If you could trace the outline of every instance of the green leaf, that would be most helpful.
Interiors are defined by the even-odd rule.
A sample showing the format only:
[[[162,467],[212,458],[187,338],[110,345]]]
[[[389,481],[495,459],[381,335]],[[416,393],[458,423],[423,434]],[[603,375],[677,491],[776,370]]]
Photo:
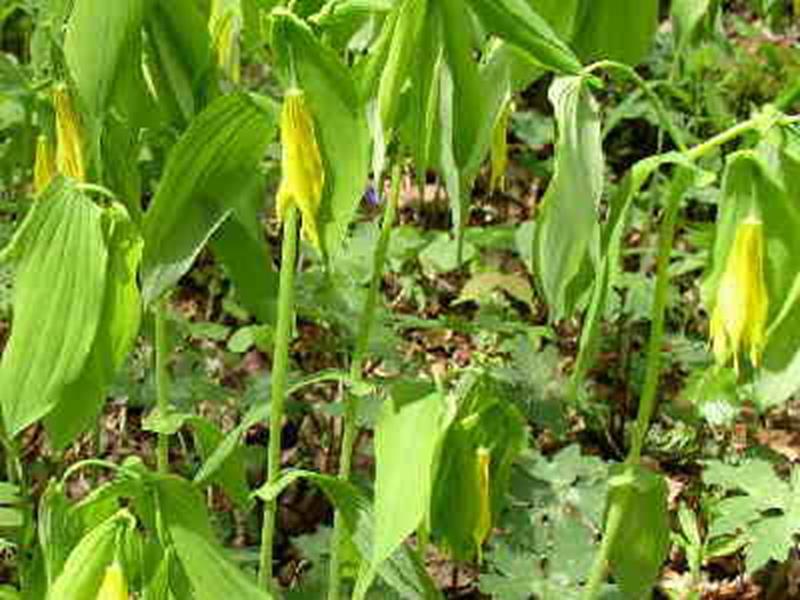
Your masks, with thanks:
[[[315,121],[326,177],[318,219],[320,226],[323,251],[327,257],[334,257],[342,244],[366,186],[369,168],[369,132],[365,111],[350,73],[334,51],[320,42],[306,24],[291,14],[282,11],[274,13],[273,42],[280,66],[284,71],[284,79],[288,84],[291,79],[286,72],[292,56],[298,85],[304,92]]]
[[[331,476],[303,470],[292,470],[282,474],[274,484],[266,484],[254,493],[265,501],[274,499],[291,484],[301,479],[305,479],[320,487],[335,507],[340,511],[346,526],[363,559],[368,560],[373,554],[372,545],[375,538],[375,518],[368,498],[350,483]],[[401,546],[378,569],[380,576],[406,600],[442,600],[442,595],[426,570],[423,562],[415,552],[407,546]],[[354,598],[364,598],[372,581],[372,576],[360,581],[354,594]]]
[[[205,458],[205,462],[194,477],[194,484],[201,485],[211,482],[228,461],[234,456],[245,433],[255,424],[267,421],[269,413],[269,404],[261,403],[248,411],[239,425],[229,432],[225,436]]]
[[[155,483],[157,501],[176,556],[191,585],[195,600],[218,600],[225,598],[248,600],[268,600],[271,596],[261,589],[232,562],[215,540],[202,494],[188,482],[177,477],[162,477]]]
[[[275,132],[275,115],[272,107],[244,93],[219,98],[194,120],[169,155],[162,180],[144,223],[145,249],[143,263],[143,296],[148,303],[167,291],[188,269],[206,242],[229,216],[241,197],[252,189],[253,180],[259,176],[258,167]]]
[[[94,424],[105,402],[107,390],[132,348],[138,335],[141,318],[141,299],[137,281],[137,275],[142,253],[143,242],[137,228],[121,205],[113,204],[105,213],[109,255],[105,294],[101,318],[91,352],[79,377],[64,388],[53,410],[44,420],[51,442],[55,448],[62,449],[74,441],[77,436]]]
[[[600,232],[597,211],[604,184],[604,163],[601,141],[601,130],[599,112],[584,79],[580,77],[569,77],[555,80],[548,95],[555,108],[559,134],[556,146],[555,172],[544,198],[542,212],[536,231],[536,268],[546,297],[556,319],[567,316],[574,307],[577,295],[574,286],[589,257],[594,265],[599,258],[599,240]]]
[[[219,485],[225,492],[240,508],[247,509],[250,505],[250,491],[247,483],[246,470],[242,446],[238,446],[222,463],[210,482]],[[207,419],[200,417],[193,417],[190,421],[191,426],[194,433],[195,441],[201,459],[205,460],[215,452],[224,441],[225,436],[216,425]]]
[[[61,179],[51,184],[35,205],[15,242],[22,255],[18,264],[14,297],[15,314],[11,336],[0,364],[0,400],[6,427],[12,436],[50,412],[58,402],[66,386],[80,377],[90,353],[101,321],[106,283],[108,255],[102,225],[103,212],[66,180]]]
[[[480,541],[475,536],[480,526],[484,510],[477,453],[480,448],[489,454],[488,477],[490,519],[494,523],[504,507],[513,463],[526,444],[526,431],[523,417],[502,393],[498,384],[487,376],[481,376],[462,383],[463,392],[455,420],[449,427],[439,449],[430,506],[430,528],[435,541],[449,551],[456,560],[468,561],[480,555]],[[459,510],[453,510],[453,498],[459,498]]]
[[[403,89],[411,74],[415,56],[419,51],[419,44],[423,42],[420,37],[428,19],[428,0],[403,0],[394,9],[397,14],[394,34],[392,37],[386,62],[379,82],[377,99],[379,115],[387,143],[395,126],[395,121]],[[427,32],[435,40],[435,32]]]
[[[375,506],[376,531],[371,560],[373,568],[385,561],[421,523],[428,510],[433,482],[434,459],[443,434],[444,403],[442,397],[426,384],[409,382],[393,385],[376,427],[375,438],[376,467]]]
[[[107,568],[115,558],[115,549],[123,527],[130,524],[132,517],[127,511],[122,511],[88,532],[71,552],[61,573],[55,581],[47,596],[47,600],[86,600],[96,597]]]
[[[243,195],[243,201],[234,208],[232,215],[214,234],[211,243],[215,255],[221,262],[235,289],[236,299],[262,323],[273,323],[276,317],[277,305],[278,276],[272,261],[272,254],[266,241],[259,217],[264,195],[263,184],[255,187],[255,193]]]
[[[215,90],[213,77],[215,66],[212,44],[206,21],[194,0],[150,0],[146,22],[146,28],[151,49],[148,53],[153,80],[160,103],[172,120],[182,125],[190,122],[195,115],[201,111],[213,96]]]
[[[132,47],[142,28],[143,10],[142,0],[118,0],[99,4],[93,0],[75,0],[74,8],[67,24],[64,49],[65,58],[84,106],[95,117],[100,117],[108,107],[117,78],[126,72],[120,68],[125,53]]]
[[[581,69],[581,64],[565,42],[560,39],[549,25],[532,7],[532,3],[525,0],[466,0],[488,31],[525,51],[536,61],[548,69],[564,74],[577,74]]]
[[[608,59],[633,65],[640,63],[649,54],[658,24],[659,0],[584,0],[583,18],[573,38],[573,43],[582,59],[588,62],[604,59]]]
[[[617,476],[612,476],[608,502],[609,514],[622,507],[624,511],[620,528],[610,552],[610,562],[614,576],[627,598],[644,598],[649,596],[669,550],[670,538],[669,516],[667,506],[667,484],[662,476],[640,467],[622,467]]]

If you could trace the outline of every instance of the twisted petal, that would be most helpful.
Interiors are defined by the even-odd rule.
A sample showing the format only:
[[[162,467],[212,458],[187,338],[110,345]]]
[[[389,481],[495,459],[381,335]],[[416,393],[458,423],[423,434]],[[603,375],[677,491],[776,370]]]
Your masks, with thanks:
[[[762,221],[750,216],[737,226],[735,236],[718,289],[711,324],[711,334],[715,356],[719,363],[726,363],[732,353],[735,367],[739,370],[739,353],[746,352],[753,365],[758,366],[766,339],[766,324],[768,312],[768,297],[764,274],[764,246]]]
[[[321,248],[317,220],[325,179],[325,173],[315,131],[313,118],[306,104],[304,95],[302,91],[294,89],[287,92],[284,102],[281,120],[282,162],[282,178],[277,196],[277,206],[279,218],[283,218],[288,207],[293,204],[301,210],[304,236],[316,247]]]

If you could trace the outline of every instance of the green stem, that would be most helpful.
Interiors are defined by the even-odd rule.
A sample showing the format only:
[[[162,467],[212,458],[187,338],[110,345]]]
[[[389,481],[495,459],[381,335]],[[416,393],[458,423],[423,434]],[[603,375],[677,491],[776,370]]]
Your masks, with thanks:
[[[288,209],[284,220],[277,324],[276,329],[271,378],[268,463],[267,481],[272,484],[279,478],[280,470],[281,434],[287,385],[289,347],[294,317],[294,281],[297,255],[299,214],[296,207],[292,206]],[[272,588],[273,544],[276,526],[277,498],[265,503],[262,530],[259,575],[259,581],[263,586]]]
[[[401,167],[397,164],[393,170],[391,196],[386,203],[381,231],[373,259],[372,276],[360,317],[356,342],[352,359],[350,376],[352,384],[362,381],[363,365],[367,352],[378,299],[397,206],[399,202],[401,174]],[[357,399],[352,393],[344,392],[345,409],[339,471],[339,479],[346,481],[350,479],[354,446],[358,431],[357,411],[358,405]],[[335,518],[329,577],[328,600],[339,600],[340,595],[341,548],[345,540],[345,529],[341,513],[337,510]]]
[[[638,463],[649,423],[655,408],[660,371],[665,324],[666,308],[669,290],[669,267],[678,215],[682,199],[692,182],[692,173],[686,167],[680,167],[676,174],[667,200],[667,204],[659,232],[659,246],[657,264],[655,294],[651,317],[651,331],[649,341],[644,384],[636,421],[631,448],[628,455],[627,463]]]
[[[621,528],[628,506],[630,495],[626,495],[618,502],[612,503],[607,516],[602,543],[593,564],[583,595],[584,600],[593,600],[598,598],[606,578],[611,552],[614,542]]]
[[[168,368],[169,344],[166,315],[166,300],[161,300],[154,308],[155,327],[156,397],[158,414],[162,419],[166,418],[169,410],[169,386],[170,382]],[[167,473],[169,469],[169,436],[165,433],[158,433],[157,444],[157,470],[161,473]]]
[[[673,141],[680,151],[684,151],[687,149],[682,132],[672,121],[669,117],[661,101],[658,96],[653,90],[651,85],[647,82],[631,67],[625,64],[608,60],[604,60],[593,64],[586,68],[585,73],[591,73],[596,70],[616,71],[634,82],[642,91],[655,110],[659,120],[663,129],[668,132]]]

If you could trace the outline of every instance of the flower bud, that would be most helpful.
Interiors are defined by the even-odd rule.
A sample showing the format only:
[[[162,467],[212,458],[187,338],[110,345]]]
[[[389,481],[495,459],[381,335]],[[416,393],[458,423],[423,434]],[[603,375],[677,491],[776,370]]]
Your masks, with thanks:
[[[56,151],[56,164],[59,172],[80,181],[85,181],[85,171],[80,120],[74,108],[70,94],[66,86],[57,86],[54,92],[54,101],[56,117],[57,146]]]
[[[491,531],[492,518],[491,509],[490,484],[490,468],[491,456],[490,451],[486,448],[481,447],[476,450],[476,460],[478,491],[478,517],[473,534],[477,546],[479,550]]]
[[[38,195],[48,186],[51,181],[57,174],[56,161],[54,149],[46,135],[40,135],[37,140],[36,154],[34,168],[34,193]]]
[[[129,600],[128,585],[120,563],[116,561],[107,568],[100,590],[96,600]]]
[[[241,78],[240,55],[240,37],[242,26],[241,8],[236,4],[231,4],[230,0],[213,0],[209,27],[213,41],[219,67],[233,83],[238,84]]]
[[[737,225],[734,241],[728,254],[725,269],[716,292],[716,304],[712,313],[710,331],[715,357],[719,363],[725,364],[733,354],[735,370],[739,372],[739,352],[747,352],[753,365],[758,367],[766,338],[766,324],[768,309],[768,298],[764,274],[764,244],[763,223],[752,215]]]
[[[508,165],[508,150],[507,133],[510,116],[513,112],[515,107],[513,101],[509,98],[504,104],[494,126],[490,151],[491,159],[491,168],[490,189],[492,192],[501,191],[505,191],[505,177]]]
[[[298,89],[290,89],[285,95],[281,119],[282,165],[282,177],[277,196],[277,208],[279,218],[283,218],[288,208],[293,204],[298,207],[302,215],[302,228],[304,236],[319,250],[321,246],[317,222],[317,215],[320,206],[325,179],[325,175],[312,116],[306,104],[304,93]]]

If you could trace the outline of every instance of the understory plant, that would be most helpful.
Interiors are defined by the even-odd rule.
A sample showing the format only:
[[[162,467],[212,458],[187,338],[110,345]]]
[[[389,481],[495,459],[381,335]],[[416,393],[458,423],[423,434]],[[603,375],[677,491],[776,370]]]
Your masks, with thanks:
[[[635,69],[651,51],[661,13],[658,0],[269,0],[31,0],[10,4],[30,21],[22,63],[0,58],[1,93],[18,100],[25,124],[14,134],[21,159],[17,223],[0,259],[13,273],[13,318],[0,363],[0,440],[6,467],[0,489],[0,530],[14,554],[14,576],[0,588],[0,598],[42,600],[200,600],[281,598],[287,591],[281,567],[279,501],[285,490],[301,484],[323,492],[334,510],[323,596],[329,599],[391,597],[432,600],[445,597],[425,562],[443,553],[454,564],[485,568],[503,515],[514,510],[520,469],[585,520],[571,519],[554,502],[534,507],[541,530],[555,537],[563,530],[588,541],[584,571],[558,576],[547,545],[531,542],[537,567],[522,593],[545,595],[550,584],[576,598],[650,598],[671,545],[667,478],[646,460],[649,425],[665,395],[663,362],[676,233],[688,201],[720,181],[717,211],[701,286],[703,307],[710,317],[708,378],[724,377],[773,405],[785,403],[799,388],[800,118],[790,115],[794,90],[726,128],[701,136],[687,132],[656,87]],[[499,195],[505,187],[516,102],[533,86],[546,87],[555,127],[551,178],[521,237],[530,274],[490,279],[488,286],[531,308],[536,296],[551,323],[582,323],[564,394],[579,408],[622,275],[623,254],[635,206],[648,191],[656,190],[657,240],[643,377],[618,463],[606,467],[569,450],[531,464],[529,424],[513,390],[534,375],[516,372],[513,383],[491,359],[454,373],[405,367],[376,373],[385,318],[383,300],[397,246],[404,196],[415,181],[424,201],[427,179],[437,177],[445,194],[453,272],[469,262],[472,201],[487,165],[489,186]],[[252,342],[269,356],[269,379],[251,405],[237,404],[237,425],[229,429],[178,401],[175,303],[199,263],[220,264],[237,305],[265,338]],[[357,318],[338,314],[347,333],[334,352],[344,367],[297,377],[292,348],[305,316],[301,300],[312,264],[322,306],[333,296],[359,226],[371,213],[379,220],[348,302]],[[66,453],[89,434],[101,438],[105,405],[120,374],[139,352],[149,361],[142,383],[150,409],[142,428],[152,437],[153,451],[112,460],[98,456],[70,462]],[[632,161],[612,188],[607,177],[603,106],[598,99],[623,84],[640,96],[657,128],[661,151]],[[323,440],[333,465],[324,471],[286,463],[284,427],[295,409],[292,396],[325,382],[337,385],[332,416],[339,434]],[[788,525],[795,483],[770,478],[781,494],[769,503],[719,465],[706,473],[707,483],[738,495],[752,535],[781,526],[779,550],[749,540],[748,570],[785,557],[795,528]],[[253,515],[261,535],[256,547],[233,553],[223,542],[208,501],[219,489],[238,515]],[[720,2],[674,1],[675,46],[682,52],[713,33]],[[42,432],[58,463],[43,479],[24,450],[34,432]],[[269,432],[259,474],[248,473],[244,437],[257,425]],[[374,461],[374,477],[354,476],[366,438]],[[189,431],[198,464],[175,464]],[[605,499],[602,510],[570,495],[576,488]],[[741,539],[739,532],[718,523],[709,536]],[[684,515],[684,545],[703,546]],[[371,211],[361,208],[363,196],[373,197]],[[559,475],[561,462],[578,473]],[[76,492],[75,480],[92,482]]]

